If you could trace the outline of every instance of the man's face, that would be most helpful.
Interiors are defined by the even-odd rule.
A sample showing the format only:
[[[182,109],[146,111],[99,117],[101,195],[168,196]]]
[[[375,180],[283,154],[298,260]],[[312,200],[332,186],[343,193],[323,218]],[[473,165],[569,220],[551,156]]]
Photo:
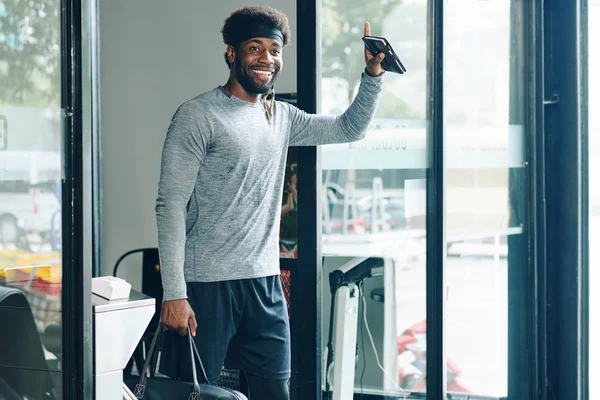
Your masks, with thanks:
[[[240,44],[235,54],[235,59],[232,68],[237,79],[245,90],[249,93],[260,94],[268,93],[271,89],[281,70],[283,64],[282,55],[282,48],[279,42],[275,40],[267,38],[252,38]]]

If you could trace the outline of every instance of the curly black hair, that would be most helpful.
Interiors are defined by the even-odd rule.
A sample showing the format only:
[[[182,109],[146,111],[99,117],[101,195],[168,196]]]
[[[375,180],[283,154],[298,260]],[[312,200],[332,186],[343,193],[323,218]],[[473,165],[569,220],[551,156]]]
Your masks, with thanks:
[[[221,31],[224,43],[231,46],[236,46],[240,43],[234,43],[236,30],[241,27],[256,24],[266,24],[280,31],[283,36],[283,46],[289,45],[290,41],[291,33],[287,16],[282,12],[269,6],[263,5],[254,5],[250,6],[245,6],[234,11],[225,21]],[[227,57],[227,53],[225,53],[225,61],[230,69],[231,65]]]

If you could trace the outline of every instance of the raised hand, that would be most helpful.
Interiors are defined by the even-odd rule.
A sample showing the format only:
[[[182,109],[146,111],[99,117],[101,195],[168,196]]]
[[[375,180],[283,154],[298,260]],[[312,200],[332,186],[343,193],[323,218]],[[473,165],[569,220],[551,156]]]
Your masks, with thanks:
[[[381,64],[385,56],[383,53],[380,53],[376,56],[371,53],[365,46],[364,52],[365,54],[366,70],[369,75],[374,77],[382,75],[385,71]],[[364,29],[364,36],[370,36],[370,26],[369,22],[365,22]]]

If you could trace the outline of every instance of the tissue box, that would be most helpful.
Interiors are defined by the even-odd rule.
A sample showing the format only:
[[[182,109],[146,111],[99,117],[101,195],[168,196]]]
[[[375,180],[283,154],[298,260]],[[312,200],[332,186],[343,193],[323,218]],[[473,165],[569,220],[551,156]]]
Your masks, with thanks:
[[[100,277],[92,278],[92,291],[93,293],[109,300],[126,299],[129,297],[131,286],[128,282],[120,278],[109,276]]]

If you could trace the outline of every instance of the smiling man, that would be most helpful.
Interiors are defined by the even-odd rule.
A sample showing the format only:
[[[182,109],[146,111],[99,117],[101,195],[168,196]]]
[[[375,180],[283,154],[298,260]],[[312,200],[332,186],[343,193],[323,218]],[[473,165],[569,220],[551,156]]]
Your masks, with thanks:
[[[156,208],[163,289],[162,324],[166,331],[160,371],[176,379],[191,380],[190,355],[186,340],[181,337],[191,331],[205,366],[209,380],[213,383],[218,379],[223,363],[244,371],[249,385],[251,400],[276,400],[289,399],[287,380],[290,376],[290,337],[287,310],[280,282],[278,234],[282,192],[288,146],[308,146],[356,141],[364,137],[374,113],[383,78],[382,55],[375,56],[365,49],[366,66],[356,98],[346,111],[338,116],[310,115],[289,104],[274,100],[274,84],[283,67],[282,50],[290,42],[290,30],[286,15],[268,6],[248,6],[235,11],[226,20],[222,30],[226,48],[225,59],[230,71],[227,83],[184,103],[173,116],[164,145]],[[364,34],[370,35],[368,22]]]

